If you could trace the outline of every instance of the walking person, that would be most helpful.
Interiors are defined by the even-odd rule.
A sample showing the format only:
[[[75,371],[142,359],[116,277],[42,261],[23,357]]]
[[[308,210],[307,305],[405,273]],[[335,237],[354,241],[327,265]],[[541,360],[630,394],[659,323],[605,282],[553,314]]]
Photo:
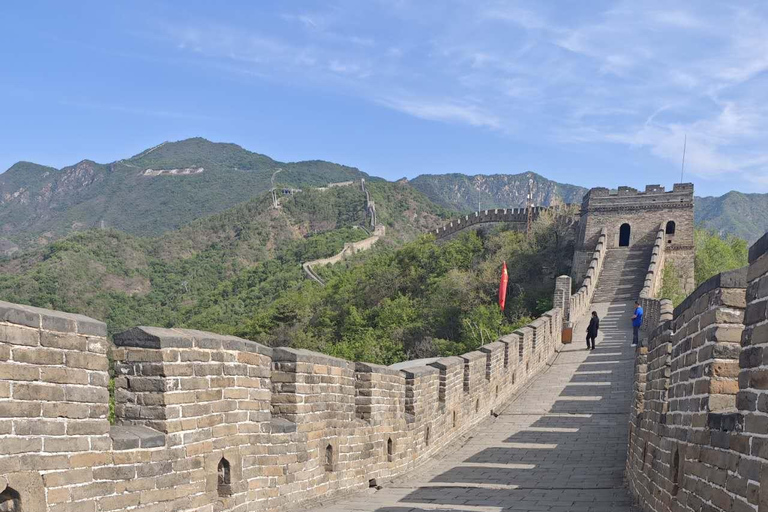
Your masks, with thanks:
[[[595,350],[595,340],[597,336],[599,328],[599,319],[596,311],[592,311],[590,322],[587,328],[587,338],[586,336],[587,348],[589,350]]]
[[[642,325],[644,312],[638,301],[635,301],[635,309],[632,318],[633,333],[633,337],[632,346],[636,346],[639,342],[639,330]]]

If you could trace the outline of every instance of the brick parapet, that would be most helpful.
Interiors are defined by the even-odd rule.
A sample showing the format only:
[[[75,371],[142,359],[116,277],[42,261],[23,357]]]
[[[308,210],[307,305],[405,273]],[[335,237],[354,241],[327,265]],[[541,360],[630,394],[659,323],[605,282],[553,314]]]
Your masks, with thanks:
[[[491,223],[507,223],[525,225],[528,219],[528,208],[513,208],[509,209],[497,209],[477,211],[452,220],[446,225],[436,229],[433,232],[437,239],[446,238],[460,231],[480,224]],[[563,207],[559,205],[548,207],[533,207],[531,214],[534,220],[541,216],[542,212],[549,211],[557,212]]]
[[[750,326],[766,321],[765,307],[758,306],[756,316],[750,316],[750,305],[756,300],[754,280],[760,272],[752,260],[749,267],[717,275],[701,285],[675,309],[671,319],[661,319],[656,327],[650,331],[647,345],[638,349],[635,367],[635,383],[629,427],[630,432],[626,475],[630,490],[642,510],[655,512],[690,511],[756,511],[768,506],[768,501],[760,498],[761,467],[768,464],[768,451],[759,450],[768,425],[751,405],[760,401],[751,398],[755,390],[750,387],[752,366],[759,359],[749,355]]]
[[[404,409],[405,403],[405,377],[400,371],[384,366],[358,362],[355,365],[355,403],[356,417],[374,425],[393,423]]]
[[[111,450],[110,427],[108,419],[109,405],[106,324],[82,316],[0,302],[0,482],[27,495],[27,502],[22,504],[24,512],[43,512],[47,510],[67,510],[58,506],[72,497],[86,497],[93,493],[114,493],[115,483],[109,481],[97,482],[103,474],[93,466],[106,459],[105,453]],[[76,477],[77,488],[72,487]]]
[[[572,322],[579,318],[587,312],[591,306],[591,302],[598,284],[598,279],[601,272],[607,249],[607,231],[602,229],[598,238],[582,283],[576,293],[570,296],[567,310],[568,316],[566,321]]]
[[[768,449],[763,449],[763,445],[768,447],[768,233],[750,248],[749,255],[750,262],[747,274],[746,306],[744,324],[744,330],[741,341],[742,351],[740,360],[739,389],[737,400],[738,409],[745,415],[745,430],[760,439],[753,439],[755,450],[768,458]]]
[[[391,478],[417,466],[503,405],[546,364],[560,347],[561,309],[553,309],[527,327],[467,354],[396,368],[347,361],[307,351],[284,348],[271,349],[248,340],[185,329],[135,328],[115,336],[114,349],[116,425],[110,428],[107,418],[109,407],[106,325],[88,318],[0,302],[0,480],[18,484],[25,512],[98,512],[110,510],[177,510],[209,512],[215,502],[218,511],[277,510],[307,500],[367,486],[370,479]],[[224,460],[230,480],[222,489],[218,482]]]
[[[662,285],[662,278],[664,266],[665,246],[665,231],[663,225],[657,232],[656,240],[652,249],[651,257],[648,269],[646,275],[644,285],[639,295],[639,301],[644,313],[644,321],[642,327],[642,331],[646,333],[652,331],[663,321],[670,319],[670,301],[657,297]],[[662,308],[662,299],[664,302],[664,308]]]

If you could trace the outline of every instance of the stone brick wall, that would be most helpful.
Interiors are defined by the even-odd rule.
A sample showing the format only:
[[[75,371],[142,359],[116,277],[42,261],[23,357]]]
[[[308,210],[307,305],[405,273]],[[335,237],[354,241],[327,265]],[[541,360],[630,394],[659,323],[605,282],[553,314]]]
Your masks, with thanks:
[[[595,242],[594,250],[592,251],[588,266],[584,273],[582,284],[577,292],[570,296],[568,305],[566,309],[568,314],[567,321],[573,322],[588,311],[598,283],[598,279],[602,268],[607,248],[607,229],[602,229]]]
[[[112,473],[97,469],[107,461],[107,452],[111,446],[108,417],[109,405],[106,324],[81,316],[0,302],[0,488],[1,493],[7,486],[22,494],[24,512],[55,510],[59,512],[89,511],[94,509],[71,507],[70,502],[115,493],[116,485],[111,479]]]
[[[581,280],[589,267],[592,251],[604,229],[606,234],[606,248],[611,249],[619,247],[620,227],[625,223],[630,225],[630,246],[652,246],[655,242],[659,226],[666,228],[668,222],[673,222],[675,227],[674,232],[666,237],[666,248],[672,253],[681,273],[686,276],[686,291],[691,292],[693,283],[693,238],[694,228],[693,205],[693,184],[675,184],[671,192],[658,185],[648,185],[643,193],[631,187],[619,187],[617,193],[612,193],[606,188],[593,188],[585,196],[582,203],[579,232],[574,259],[572,276],[577,280]]]
[[[433,233],[437,239],[447,238],[462,230],[484,224],[513,224],[518,228],[524,230],[527,224],[528,208],[512,208],[510,209],[502,209],[484,210],[467,215],[451,221],[446,225],[437,229]],[[545,211],[557,211],[564,207],[560,205],[548,207],[534,207],[532,211],[532,217],[534,221]]]
[[[641,330],[647,334],[655,330],[659,324],[672,319],[673,315],[673,308],[672,303],[669,299],[657,298],[661,290],[666,251],[666,239],[664,226],[661,226],[658,230],[643,288],[639,295],[639,300],[644,312],[644,321]]]
[[[665,249],[666,243],[665,234],[665,230],[662,225],[657,231],[656,237],[653,247],[650,261],[643,288],[640,293],[640,297],[656,297],[662,285],[662,278],[664,265]]]
[[[265,347],[251,341],[194,330],[138,327],[115,336],[112,350],[115,372],[115,425],[110,427],[106,325],[88,318],[0,302],[0,487],[19,493],[23,512],[100,512],[118,510],[149,512],[271,511],[342,492],[360,489],[414,468],[503,405],[549,363],[561,346],[562,310],[556,308],[516,332],[462,356],[409,364],[396,368],[346,361],[303,350]]]
[[[651,334],[647,347],[639,347],[635,373],[635,397],[629,425],[630,437],[626,474],[630,490],[644,511],[768,511],[768,378],[768,357],[764,357],[764,349],[768,344],[768,238],[767,234],[750,249],[750,263],[748,267],[716,276],[701,285],[674,312],[672,319],[661,323]]]

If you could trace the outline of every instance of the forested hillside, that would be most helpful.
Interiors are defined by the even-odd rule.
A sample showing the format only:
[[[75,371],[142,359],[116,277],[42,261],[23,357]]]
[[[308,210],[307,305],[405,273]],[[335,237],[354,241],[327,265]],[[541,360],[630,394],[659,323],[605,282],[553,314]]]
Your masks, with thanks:
[[[368,233],[356,227],[365,224],[364,204],[365,197],[360,188],[349,186],[322,191],[309,189],[305,192],[282,198],[279,211],[272,208],[268,194],[216,215],[196,221],[179,230],[154,239],[137,237],[114,230],[90,230],[72,235],[41,248],[0,262],[0,299],[85,314],[107,321],[112,333],[139,324],[167,326],[180,324],[197,303],[226,281],[246,271],[262,275],[264,282],[274,278],[278,267],[287,268],[296,276],[301,277],[300,263],[305,260],[329,256],[341,250],[344,243],[365,238]],[[387,224],[394,240],[412,238],[420,227],[432,228],[442,223],[445,212],[409,187],[390,183],[380,183],[368,188],[379,206],[379,221]]]
[[[695,222],[722,235],[730,234],[745,239],[750,243],[760,238],[768,229],[768,194],[745,194],[740,192],[732,191],[720,197],[696,197],[695,202]]]
[[[348,262],[320,270],[326,282],[325,288],[304,278],[294,263],[280,260],[246,271],[227,281],[187,311],[183,323],[191,327],[238,335],[269,345],[311,349],[348,359],[390,364],[407,359],[464,353],[515,329],[550,308],[555,276],[570,272],[574,235],[571,226],[548,215],[537,222],[534,236],[529,241],[520,233],[499,229],[487,234],[469,231],[439,245],[427,234],[400,247],[384,247],[359,255]],[[496,303],[501,264],[507,262],[510,272],[509,300],[503,313]]]

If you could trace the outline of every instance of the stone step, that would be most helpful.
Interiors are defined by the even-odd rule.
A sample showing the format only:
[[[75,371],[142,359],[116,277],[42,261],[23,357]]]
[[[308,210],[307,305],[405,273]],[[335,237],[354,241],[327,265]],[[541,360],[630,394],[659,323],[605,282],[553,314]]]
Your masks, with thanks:
[[[593,302],[608,302],[633,300],[637,298],[645,283],[645,279],[652,251],[651,247],[633,248],[609,249],[606,254],[602,270],[599,277],[597,288],[593,297]]]

